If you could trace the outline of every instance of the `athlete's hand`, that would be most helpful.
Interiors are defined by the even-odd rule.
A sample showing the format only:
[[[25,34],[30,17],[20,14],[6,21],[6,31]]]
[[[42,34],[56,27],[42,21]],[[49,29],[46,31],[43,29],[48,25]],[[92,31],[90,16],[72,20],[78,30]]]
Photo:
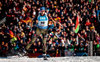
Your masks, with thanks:
[[[54,18],[50,17],[51,20]]]

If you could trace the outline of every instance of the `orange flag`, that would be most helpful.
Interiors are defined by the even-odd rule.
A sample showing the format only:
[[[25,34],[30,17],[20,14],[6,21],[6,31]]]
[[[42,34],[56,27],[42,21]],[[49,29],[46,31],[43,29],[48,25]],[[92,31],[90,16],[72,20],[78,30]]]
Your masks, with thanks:
[[[31,23],[32,22],[31,18],[26,18],[26,20],[21,20],[21,22],[26,23],[26,24],[30,22]]]
[[[9,34],[12,39],[14,37],[14,33],[10,30],[9,29]]]

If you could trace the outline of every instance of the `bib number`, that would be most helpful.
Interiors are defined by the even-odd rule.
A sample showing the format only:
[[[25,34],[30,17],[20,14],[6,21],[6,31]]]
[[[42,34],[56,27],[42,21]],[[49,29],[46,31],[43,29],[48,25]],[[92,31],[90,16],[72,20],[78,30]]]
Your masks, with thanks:
[[[45,26],[45,22],[43,21],[41,21],[41,26]]]

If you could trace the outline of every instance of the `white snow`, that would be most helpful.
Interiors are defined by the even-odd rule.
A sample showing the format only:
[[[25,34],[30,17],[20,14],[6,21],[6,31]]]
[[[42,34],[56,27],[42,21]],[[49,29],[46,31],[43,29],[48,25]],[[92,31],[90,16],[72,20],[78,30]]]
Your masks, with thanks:
[[[82,57],[74,56],[60,57],[52,57],[47,59],[49,60],[45,60],[42,58],[28,58],[27,56],[23,57],[13,56],[6,58],[0,58],[0,62],[100,62],[100,57],[98,56],[86,56]]]

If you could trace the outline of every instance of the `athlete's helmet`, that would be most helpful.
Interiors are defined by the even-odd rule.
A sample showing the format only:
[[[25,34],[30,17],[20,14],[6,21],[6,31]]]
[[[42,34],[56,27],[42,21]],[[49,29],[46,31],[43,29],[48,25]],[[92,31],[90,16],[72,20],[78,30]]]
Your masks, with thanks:
[[[41,11],[45,11],[45,7],[41,7],[40,10]]]

